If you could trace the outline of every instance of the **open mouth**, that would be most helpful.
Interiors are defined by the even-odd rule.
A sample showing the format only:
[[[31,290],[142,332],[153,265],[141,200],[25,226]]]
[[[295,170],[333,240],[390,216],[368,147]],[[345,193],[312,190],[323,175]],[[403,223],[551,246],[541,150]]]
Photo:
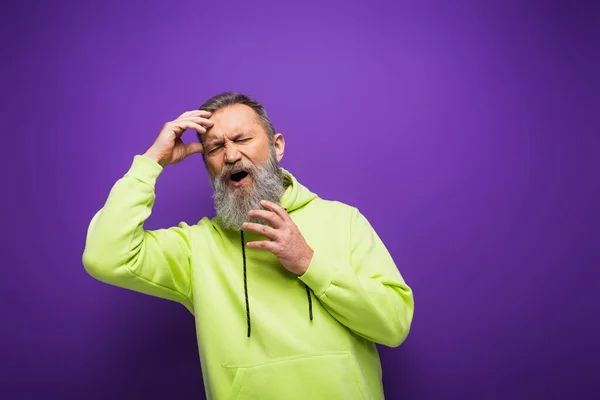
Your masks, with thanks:
[[[231,181],[235,183],[239,183],[245,178],[248,176],[248,172],[243,170],[232,173],[230,176]]]

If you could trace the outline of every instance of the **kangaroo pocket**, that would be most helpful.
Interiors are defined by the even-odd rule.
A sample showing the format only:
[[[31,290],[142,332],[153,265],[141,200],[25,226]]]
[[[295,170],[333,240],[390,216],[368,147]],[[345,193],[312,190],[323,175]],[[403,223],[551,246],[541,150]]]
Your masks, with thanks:
[[[332,400],[341,399],[347,400],[364,399],[370,399],[366,382],[352,353],[348,352],[328,352],[273,359],[265,362],[246,365],[225,366],[237,370],[230,392],[226,398],[230,400],[259,399],[263,400],[322,399]]]

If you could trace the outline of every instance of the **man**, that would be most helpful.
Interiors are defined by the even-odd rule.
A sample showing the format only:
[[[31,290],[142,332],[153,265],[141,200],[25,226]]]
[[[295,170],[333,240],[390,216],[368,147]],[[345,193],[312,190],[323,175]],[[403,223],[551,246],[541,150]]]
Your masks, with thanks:
[[[377,344],[398,347],[408,335],[414,310],[412,291],[405,283],[386,248],[365,218],[357,209],[339,202],[323,200],[299,183],[290,172],[278,166],[284,154],[285,142],[282,133],[276,133],[262,105],[239,93],[223,93],[208,100],[199,110],[185,112],[177,119],[164,125],[153,145],[142,155],[136,155],[129,170],[113,187],[103,208],[93,217],[88,230],[83,264],[90,275],[103,282],[182,303],[195,317],[198,345],[207,399],[380,399],[384,398]],[[198,152],[202,155],[214,192],[216,218],[204,218],[194,225],[183,223],[167,229],[144,230],[144,222],[150,215],[155,198],[154,185],[164,168]],[[195,130],[200,141],[185,144],[180,137],[187,130]]]

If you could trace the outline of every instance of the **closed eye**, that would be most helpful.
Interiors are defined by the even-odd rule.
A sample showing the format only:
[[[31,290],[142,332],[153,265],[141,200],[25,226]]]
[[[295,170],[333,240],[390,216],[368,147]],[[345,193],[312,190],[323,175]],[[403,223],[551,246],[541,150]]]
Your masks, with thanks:
[[[253,138],[243,138],[241,139],[237,139],[236,142],[240,142],[243,143],[247,142]]]
[[[209,150],[207,154],[210,155],[216,154],[221,148],[222,150],[222,146],[217,146],[213,147],[213,148]]]

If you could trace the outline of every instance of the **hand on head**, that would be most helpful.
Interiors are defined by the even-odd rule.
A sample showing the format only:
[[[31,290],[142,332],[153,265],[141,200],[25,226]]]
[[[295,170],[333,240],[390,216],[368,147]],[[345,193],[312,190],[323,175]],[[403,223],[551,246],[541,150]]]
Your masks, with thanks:
[[[164,167],[170,164],[174,164],[182,161],[191,154],[202,153],[204,148],[200,142],[192,142],[187,144],[182,141],[181,137],[186,130],[191,129],[201,134],[205,134],[208,129],[213,126],[214,122],[208,119],[212,113],[202,110],[195,110],[183,113],[176,119],[165,124],[159,134],[152,146],[148,149],[144,155],[150,158]]]

